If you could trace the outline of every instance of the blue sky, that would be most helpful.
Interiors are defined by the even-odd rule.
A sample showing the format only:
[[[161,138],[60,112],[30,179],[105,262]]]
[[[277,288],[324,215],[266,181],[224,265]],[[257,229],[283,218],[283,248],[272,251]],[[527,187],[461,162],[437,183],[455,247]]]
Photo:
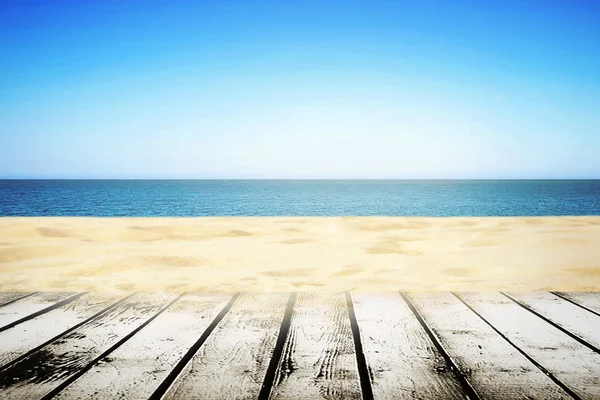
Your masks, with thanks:
[[[600,178],[600,2],[594,0],[370,1],[74,1],[3,0],[0,9],[0,178],[539,178]]]

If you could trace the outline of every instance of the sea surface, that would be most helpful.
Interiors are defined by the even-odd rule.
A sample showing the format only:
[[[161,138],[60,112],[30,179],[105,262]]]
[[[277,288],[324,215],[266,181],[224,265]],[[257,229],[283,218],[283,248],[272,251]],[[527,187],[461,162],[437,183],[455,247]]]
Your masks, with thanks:
[[[179,217],[202,216],[517,216],[600,215],[600,180],[405,180],[155,180],[0,180],[0,216],[83,216],[132,217],[174,216]]]

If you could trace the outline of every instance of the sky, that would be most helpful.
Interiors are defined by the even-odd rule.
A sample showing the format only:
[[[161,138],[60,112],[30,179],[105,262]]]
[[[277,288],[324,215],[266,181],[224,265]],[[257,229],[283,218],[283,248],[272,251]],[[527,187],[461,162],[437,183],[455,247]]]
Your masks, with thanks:
[[[452,179],[600,178],[600,0],[507,0],[279,1],[0,0],[0,178],[103,178]]]

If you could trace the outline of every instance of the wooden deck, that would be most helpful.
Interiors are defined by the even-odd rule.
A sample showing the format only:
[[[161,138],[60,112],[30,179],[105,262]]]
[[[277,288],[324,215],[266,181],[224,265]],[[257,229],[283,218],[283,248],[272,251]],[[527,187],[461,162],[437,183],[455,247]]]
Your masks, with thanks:
[[[0,399],[7,399],[419,399],[600,399],[600,293],[326,293],[150,294],[137,293],[125,296],[95,293],[38,293],[0,293]]]

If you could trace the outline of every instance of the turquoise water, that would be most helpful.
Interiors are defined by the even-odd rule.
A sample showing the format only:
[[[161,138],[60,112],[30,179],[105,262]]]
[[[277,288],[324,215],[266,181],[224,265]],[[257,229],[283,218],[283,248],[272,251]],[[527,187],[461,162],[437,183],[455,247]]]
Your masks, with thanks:
[[[600,180],[508,180],[482,181],[478,180],[444,181],[363,181],[325,180],[321,181],[247,180],[0,180],[0,216],[228,216],[534,216],[567,215],[600,215]]]

